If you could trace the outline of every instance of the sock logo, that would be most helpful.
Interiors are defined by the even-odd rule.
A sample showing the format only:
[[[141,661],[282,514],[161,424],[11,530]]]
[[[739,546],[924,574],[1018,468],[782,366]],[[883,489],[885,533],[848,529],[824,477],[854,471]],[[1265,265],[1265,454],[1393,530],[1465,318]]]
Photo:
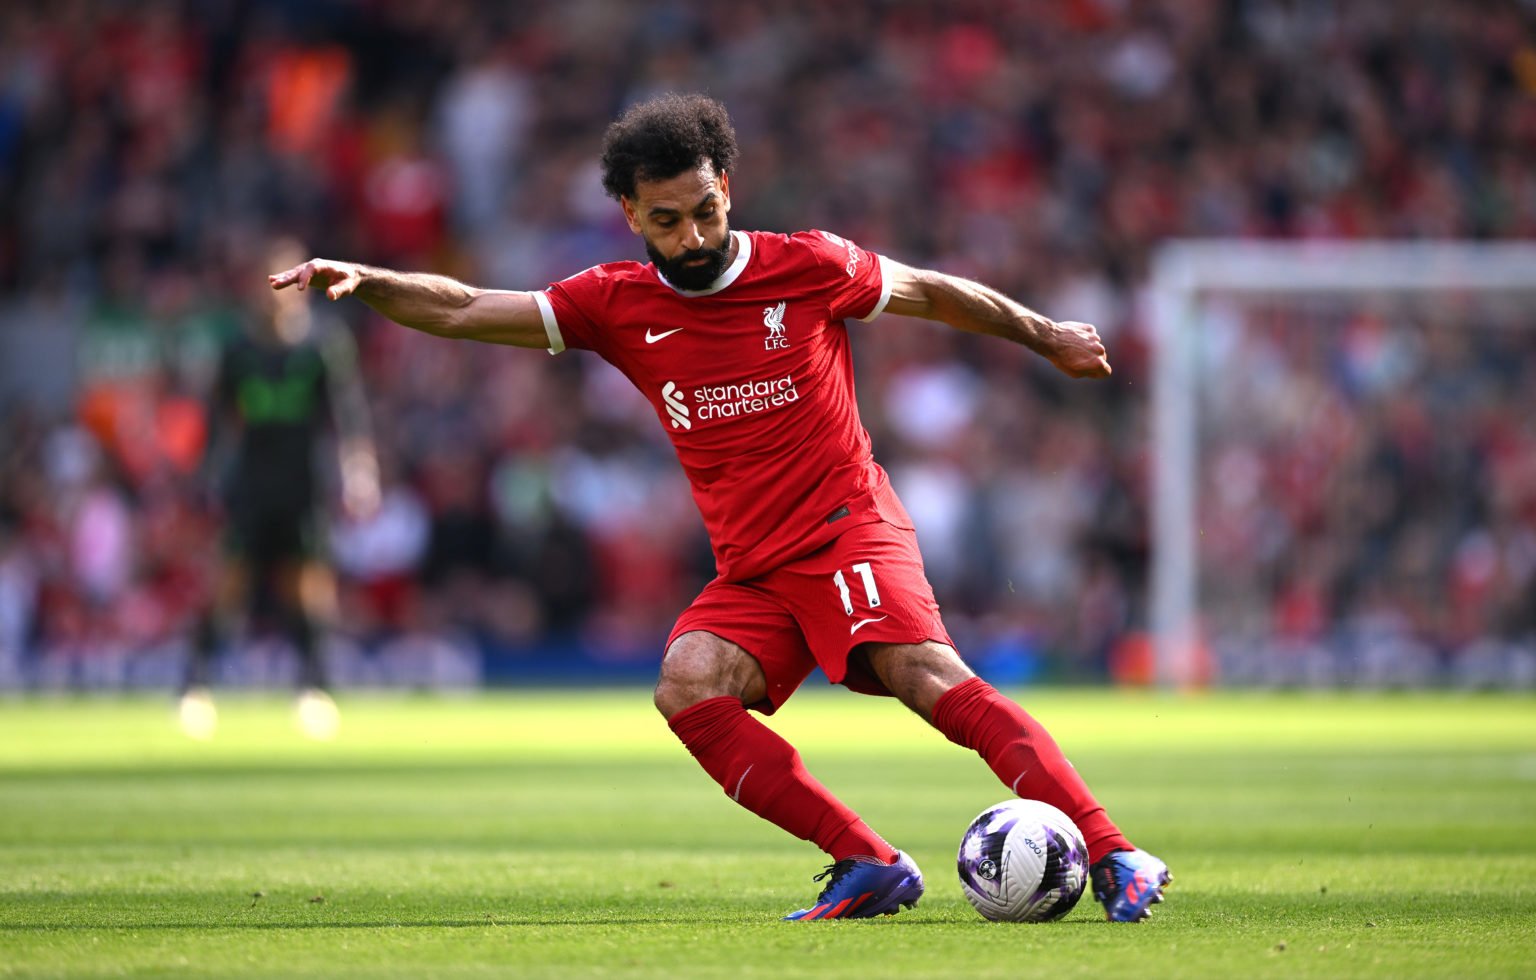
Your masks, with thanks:
[[[732,795],[733,801],[739,803],[740,799],[741,790],[745,780],[755,764],[748,766],[738,781]]]

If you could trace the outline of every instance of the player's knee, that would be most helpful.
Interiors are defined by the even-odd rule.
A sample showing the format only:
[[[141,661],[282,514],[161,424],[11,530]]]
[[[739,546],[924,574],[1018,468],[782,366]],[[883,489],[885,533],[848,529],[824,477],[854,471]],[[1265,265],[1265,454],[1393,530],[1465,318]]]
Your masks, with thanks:
[[[934,640],[918,644],[871,644],[867,650],[870,667],[893,694],[912,710],[925,719],[931,718],[933,706],[947,690],[975,675],[952,647]]]
[[[662,663],[654,695],[655,705],[664,716],[669,717],[686,708],[720,694],[718,681],[719,667],[717,659],[704,644],[690,642],[686,635],[673,643],[668,649]]]
[[[692,632],[680,637],[670,645],[663,660],[654,696],[654,703],[662,715],[669,718],[678,712],[702,701],[721,696],[738,697],[748,704],[762,697],[761,672],[756,663],[736,646],[708,633]]]
[[[294,585],[297,604],[311,617],[323,620],[333,619],[337,602],[335,580],[329,568],[320,562],[306,562],[297,569]]]

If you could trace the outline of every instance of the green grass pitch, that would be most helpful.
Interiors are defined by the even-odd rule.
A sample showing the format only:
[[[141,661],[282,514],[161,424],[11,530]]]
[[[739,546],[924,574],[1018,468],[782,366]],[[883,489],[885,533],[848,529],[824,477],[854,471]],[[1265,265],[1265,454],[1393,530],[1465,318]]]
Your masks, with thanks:
[[[450,699],[344,696],[342,736],[333,744],[307,744],[291,729],[286,700],[225,697],[218,738],[198,745],[176,732],[169,700],[23,700],[0,703],[0,975],[341,976],[1042,976],[1530,976],[1536,969],[1536,701],[1503,695],[1164,695],[1048,690],[1013,692],[1049,727],[1131,837],[1170,861],[1177,881],[1149,924],[1108,925],[1089,896],[1061,923],[1031,926],[986,924],[963,901],[952,864],[959,836],[972,815],[1007,795],[978,758],[946,742],[893,702],[820,688],[801,693],[771,724],[797,743],[812,770],[925,869],[929,891],[917,909],[870,922],[782,923],[779,916],[812,900],[823,855],[732,805],[671,736],[641,690],[506,693]]]

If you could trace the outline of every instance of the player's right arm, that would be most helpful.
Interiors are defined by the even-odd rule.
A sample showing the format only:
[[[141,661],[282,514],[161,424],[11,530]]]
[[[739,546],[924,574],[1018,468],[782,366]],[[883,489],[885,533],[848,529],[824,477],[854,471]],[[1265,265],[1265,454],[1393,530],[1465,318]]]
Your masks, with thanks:
[[[531,292],[481,289],[442,275],[401,272],[352,263],[316,258],[268,277],[272,289],[319,287],[333,301],[352,294],[394,322],[440,337],[532,348],[547,348],[550,342],[537,301]]]

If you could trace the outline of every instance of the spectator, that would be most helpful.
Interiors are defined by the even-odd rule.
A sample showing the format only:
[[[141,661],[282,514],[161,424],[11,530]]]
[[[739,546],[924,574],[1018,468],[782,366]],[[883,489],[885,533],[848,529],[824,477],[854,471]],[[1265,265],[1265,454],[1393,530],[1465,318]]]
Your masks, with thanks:
[[[187,629],[171,585],[194,574],[172,562],[92,555],[94,586],[65,572],[62,478],[36,469],[44,434],[87,425],[127,484],[109,492],[122,540],[154,542],[175,527],[176,463],[199,438],[184,403],[211,382],[211,353],[230,330],[227,258],[274,230],[304,238],[319,252],[444,268],[487,285],[539,281],[632,247],[589,177],[602,125],[624,103],[665,88],[707,89],[731,102],[752,172],[735,204],[741,223],[775,229],[788,220],[836,229],[894,257],[959,272],[1101,327],[1117,366],[1101,404],[1087,405],[1025,361],[938,331],[891,323],[892,342],[860,349],[866,420],[907,499],[923,510],[938,597],[987,648],[1031,650],[1060,671],[1090,673],[1145,620],[1147,337],[1137,298],[1151,250],[1166,236],[1531,238],[1536,235],[1536,17],[1528,4],[1133,0],[999,4],[766,2],[742,11],[686,0],[642,20],[620,0],[529,0],[514,19],[489,0],[327,6],[20,1],[0,11],[0,325],[0,384],[6,392],[69,390],[77,408],[38,427],[0,426],[0,642],[62,650],[90,596],[155,585],[157,633]],[[1212,433],[1207,554],[1215,598],[1264,596],[1263,607],[1219,606],[1217,656],[1267,631],[1292,645],[1274,664],[1314,664],[1296,650],[1430,647],[1445,667],[1481,635],[1473,677],[1535,645],[1536,365],[1525,330],[1484,330],[1418,316],[1353,316],[1297,331],[1272,310],[1243,320],[1248,346],[1229,353],[1231,428]],[[611,661],[654,650],[677,598],[649,591],[706,554],[700,527],[676,502],[675,466],[640,411],[596,364],[531,365],[413,339],[357,321],[374,416],[399,456],[394,515],[356,534],[414,543],[413,497],[428,509],[426,548],[401,547],[385,577],[406,576],[424,625],[472,627],[490,653],[570,642]],[[614,507],[652,512],[643,541],[622,537],[603,516]],[[81,335],[74,364],[19,337]],[[365,561],[345,585],[354,610],[381,582]],[[123,649],[132,630],[108,616],[91,642]],[[1267,409],[1243,417],[1236,393]]]

